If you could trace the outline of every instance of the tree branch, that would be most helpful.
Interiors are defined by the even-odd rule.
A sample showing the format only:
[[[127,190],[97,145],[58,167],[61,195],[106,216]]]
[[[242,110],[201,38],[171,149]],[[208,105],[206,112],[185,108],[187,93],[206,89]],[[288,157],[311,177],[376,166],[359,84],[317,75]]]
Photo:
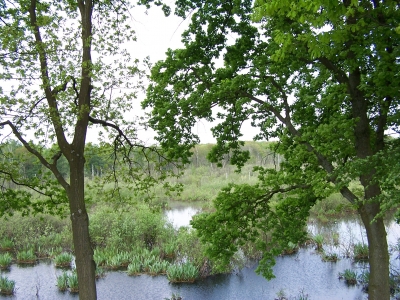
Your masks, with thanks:
[[[42,39],[39,27],[37,24],[36,9],[37,0],[31,0],[31,5],[29,9],[29,13],[31,25],[33,29],[35,38],[36,45],[38,50],[41,74],[44,92],[49,105],[50,111],[50,115],[60,147],[61,148],[69,148],[70,146],[66,139],[64,131],[62,125],[60,113],[57,104],[55,97],[50,87],[50,80],[48,70],[48,66],[46,53]]]
[[[64,188],[68,188],[70,186],[69,185],[61,174],[57,168],[56,163],[58,159],[61,155],[53,157],[53,163],[49,163],[37,150],[30,146],[28,142],[24,139],[14,124],[10,121],[0,122],[0,126],[9,125],[12,130],[13,133],[17,138],[24,146],[28,151],[38,158],[41,163],[54,174],[58,181]]]

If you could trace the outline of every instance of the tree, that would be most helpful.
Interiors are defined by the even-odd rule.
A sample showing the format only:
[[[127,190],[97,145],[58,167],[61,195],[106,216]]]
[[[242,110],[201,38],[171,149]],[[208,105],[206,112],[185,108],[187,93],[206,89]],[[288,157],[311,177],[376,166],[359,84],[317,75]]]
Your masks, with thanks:
[[[25,189],[18,190],[2,187],[1,214],[12,214],[15,210],[32,211],[52,211],[64,203],[68,203],[72,225],[73,239],[80,293],[80,299],[96,299],[95,267],[88,229],[88,216],[85,204],[84,191],[85,142],[89,126],[94,124],[104,127],[116,153],[122,153],[121,160],[128,165],[133,165],[129,155],[130,149],[137,148],[157,152],[156,147],[144,147],[137,138],[135,123],[124,120],[124,113],[130,111],[132,100],[143,83],[138,61],[131,59],[125,44],[136,40],[131,25],[130,11],[135,6],[129,1],[44,1],[34,0],[24,1],[0,0],[0,65],[0,79],[2,83],[0,90],[2,136],[12,134],[48,171],[46,177],[26,180],[15,169],[15,160],[12,165],[4,159],[0,166],[0,174],[9,181],[29,187],[42,197],[38,200],[32,201],[32,194]],[[63,176],[58,163],[63,156],[67,160],[69,168],[69,178]],[[141,179],[144,175],[139,175],[140,168],[129,169],[127,177]],[[57,144],[49,157],[45,145]],[[139,0],[138,4],[149,7],[153,0]],[[169,14],[169,8],[163,4],[164,13]],[[162,5],[161,1],[155,1],[155,5]]]
[[[397,200],[399,179],[394,167],[398,170],[399,139],[387,139],[386,133],[399,133],[399,49],[400,35],[395,31],[400,15],[399,3],[395,1],[283,1],[267,0],[249,1],[177,1],[177,13],[183,17],[192,14],[190,27],[183,35],[184,49],[168,50],[166,60],[158,62],[152,70],[152,81],[143,106],[152,108],[151,126],[159,132],[158,140],[163,147],[170,149],[172,157],[189,157],[189,148],[199,140],[190,130],[198,119],[220,122],[212,129],[218,143],[210,154],[211,161],[219,161],[227,152],[232,151],[231,162],[240,168],[248,158],[248,152],[240,150],[242,145],[240,127],[245,120],[252,120],[252,125],[260,130],[255,139],[277,140],[275,151],[284,156],[279,169],[269,169],[258,167],[259,183],[253,186],[232,184],[221,191],[214,203],[215,213],[201,215],[191,223],[208,247],[208,255],[228,260],[245,241],[257,241],[258,249],[264,252],[257,271],[271,279],[275,255],[290,243],[297,243],[305,238],[304,229],[310,208],[318,201],[337,191],[355,206],[365,226],[368,238],[370,271],[369,288],[369,299],[389,299],[389,257],[383,215]],[[262,235],[267,232],[272,235],[266,239]],[[357,188],[352,188],[351,183],[358,183]]]

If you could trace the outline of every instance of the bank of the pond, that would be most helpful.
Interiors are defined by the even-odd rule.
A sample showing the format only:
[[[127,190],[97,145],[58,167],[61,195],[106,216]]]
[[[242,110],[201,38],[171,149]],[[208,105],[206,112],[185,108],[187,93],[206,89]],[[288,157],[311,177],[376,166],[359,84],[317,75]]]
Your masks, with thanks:
[[[307,295],[308,299],[367,299],[367,295],[362,290],[362,285],[348,286],[343,280],[339,279],[339,273],[343,273],[348,268],[360,274],[364,273],[368,267],[366,263],[355,263],[352,257],[346,258],[352,246],[358,243],[366,243],[365,232],[361,223],[356,217],[329,222],[311,221],[308,226],[310,237],[320,235],[323,240],[323,250],[327,253],[336,253],[340,259],[336,262],[323,262],[321,252],[316,251],[313,244],[305,248],[300,248],[298,252],[292,255],[277,257],[274,269],[275,279],[268,281],[254,272],[256,265],[252,265],[231,274],[220,274],[197,280],[194,284],[171,284],[164,275],[152,276],[145,274],[137,276],[128,276],[126,272],[116,271],[107,272],[105,277],[97,280],[98,299],[162,299],[169,298],[173,295],[180,295],[184,300],[195,299],[274,299],[284,296],[289,299],[298,299],[299,295]],[[1,271],[2,275],[16,282],[16,290],[14,295],[5,297],[1,295],[0,299],[78,299],[78,296],[69,292],[59,292],[56,283],[57,276],[61,275],[62,270],[55,268],[52,261],[43,261],[31,267],[22,267],[12,263],[10,271]],[[189,207],[177,203],[164,213],[167,217],[176,227],[189,225],[191,217],[199,211],[200,207],[194,206]],[[390,220],[386,225],[388,232],[388,239],[392,252],[392,263],[394,267],[400,267],[400,260],[396,258],[400,249],[398,241],[400,237],[400,226]]]

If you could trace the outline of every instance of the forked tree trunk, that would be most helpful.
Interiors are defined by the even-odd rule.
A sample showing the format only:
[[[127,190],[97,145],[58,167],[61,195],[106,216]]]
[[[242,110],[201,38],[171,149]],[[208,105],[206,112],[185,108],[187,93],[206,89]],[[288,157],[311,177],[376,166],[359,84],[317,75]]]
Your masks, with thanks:
[[[95,263],[93,259],[93,251],[90,240],[89,231],[89,221],[84,200],[84,159],[80,159],[77,157],[76,161],[72,161],[70,165],[70,181],[70,188],[68,192],[68,196],[69,200],[71,217],[73,238],[74,248],[79,286],[79,300],[93,300],[97,299],[95,279]],[[83,153],[81,157],[83,158]]]

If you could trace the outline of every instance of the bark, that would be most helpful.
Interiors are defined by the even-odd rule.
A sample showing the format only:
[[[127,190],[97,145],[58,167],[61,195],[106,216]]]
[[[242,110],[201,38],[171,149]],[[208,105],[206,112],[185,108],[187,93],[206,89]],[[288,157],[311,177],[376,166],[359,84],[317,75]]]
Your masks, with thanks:
[[[84,199],[84,163],[83,150],[76,153],[75,158],[71,157],[70,168],[70,187],[67,192],[69,200],[72,226],[74,248],[76,260],[76,264],[79,286],[79,299],[84,300],[93,300],[97,299],[95,279],[95,263],[93,259],[93,251],[90,240],[89,231],[89,221]]]
[[[382,217],[374,219],[380,212],[380,202],[374,199],[381,194],[380,186],[371,182],[376,170],[372,168],[364,171],[360,176],[360,181],[364,189],[364,202],[359,204],[358,209],[366,230],[368,242],[370,271],[369,286],[368,290],[369,300],[390,300],[389,277],[389,257],[386,231]],[[348,91],[352,98],[352,112],[353,118],[359,120],[354,128],[356,156],[360,159],[364,159],[374,154],[373,143],[371,139],[371,130],[368,117],[368,103],[359,88],[361,80],[361,73],[359,68],[355,68],[349,75]],[[374,149],[383,147],[385,145],[380,145]]]
[[[369,257],[370,273],[368,289],[369,300],[390,300],[389,273],[389,259],[387,239],[383,218],[378,218],[374,221],[372,221],[376,215],[380,210],[379,203],[369,203],[361,206],[358,210],[366,229],[369,248]]]

